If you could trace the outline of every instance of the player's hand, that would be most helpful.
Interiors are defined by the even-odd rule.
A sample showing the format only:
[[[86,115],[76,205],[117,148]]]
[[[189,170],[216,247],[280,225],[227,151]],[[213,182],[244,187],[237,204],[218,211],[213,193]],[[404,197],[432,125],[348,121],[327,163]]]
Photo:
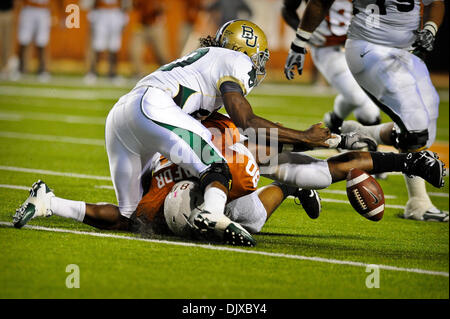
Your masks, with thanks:
[[[328,139],[332,138],[329,128],[325,127],[323,127],[323,123],[318,123],[313,125],[308,129],[305,132],[304,130],[305,136],[304,142],[313,148],[316,147],[322,147],[329,148],[329,144]]]
[[[284,70],[286,78],[291,81],[294,77],[294,72],[296,66],[297,68],[298,74],[301,75],[302,73],[305,58],[306,50],[304,47],[300,47],[296,46],[293,42],[289,51]]]
[[[311,37],[311,33],[298,28],[296,33],[296,37],[292,43],[289,52],[286,62],[284,70],[285,75],[288,80],[292,80],[294,77],[294,72],[296,66],[298,73],[300,76],[302,73],[306,52],[306,48],[307,44]]]
[[[341,141],[337,147],[339,148],[351,150],[359,150],[367,147],[370,151],[376,150],[377,146],[376,141],[369,137],[361,135],[360,133],[354,132],[351,132],[347,133],[341,134]]]
[[[416,34],[416,39],[412,46],[417,50],[425,51],[430,52],[432,51],[434,47],[435,37],[437,30],[437,25],[431,22],[427,22],[422,30],[413,32]]]

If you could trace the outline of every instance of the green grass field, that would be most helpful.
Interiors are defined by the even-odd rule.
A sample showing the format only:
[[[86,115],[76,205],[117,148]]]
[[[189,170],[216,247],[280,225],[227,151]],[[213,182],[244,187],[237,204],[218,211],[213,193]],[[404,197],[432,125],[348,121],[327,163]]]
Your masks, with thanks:
[[[36,179],[43,179],[60,197],[91,202],[115,202],[104,144],[104,118],[119,96],[127,92],[127,88],[118,88],[106,86],[90,87],[54,80],[53,84],[41,85],[30,82],[14,83],[0,82],[0,264],[0,298],[249,298],[449,298],[449,224],[405,220],[400,217],[408,198],[402,175],[392,175],[380,183],[385,191],[387,208],[383,220],[377,223],[366,220],[355,212],[347,201],[344,181],[320,192],[323,202],[323,212],[318,220],[310,220],[301,208],[288,198],[255,237],[258,243],[255,249],[185,243],[174,237],[155,238],[145,241],[128,233],[99,231],[91,227],[55,216],[33,219],[28,225],[46,227],[39,229],[34,228],[14,229],[9,225],[15,210],[28,195],[27,190]],[[293,128],[304,129],[321,120],[324,113],[332,107],[333,95],[300,94],[294,90],[277,96],[277,89],[260,87],[248,97],[258,114]],[[448,97],[441,102],[437,141],[449,144],[449,103]],[[428,188],[434,204],[444,210],[449,211],[449,190],[447,177],[444,189]],[[66,266],[77,264],[80,270],[80,289],[66,288]],[[367,264],[380,265],[380,288],[366,288]],[[261,186],[270,181],[262,179]]]

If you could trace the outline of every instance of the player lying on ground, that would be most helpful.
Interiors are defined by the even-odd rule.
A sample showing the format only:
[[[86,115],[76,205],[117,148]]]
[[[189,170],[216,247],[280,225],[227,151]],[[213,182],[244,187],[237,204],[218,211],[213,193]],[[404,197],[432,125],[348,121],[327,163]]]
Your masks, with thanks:
[[[235,227],[223,213],[232,180],[228,165],[221,153],[212,143],[210,133],[198,120],[206,117],[215,111],[224,107],[234,123],[242,129],[267,129],[267,135],[271,128],[278,130],[278,138],[280,142],[310,149],[317,147],[329,147],[328,141],[331,137],[329,129],[317,124],[305,131],[285,128],[254,114],[251,106],[245,97],[265,76],[265,65],[269,57],[266,36],[258,26],[249,21],[239,20],[228,22],[219,29],[215,37],[209,37],[201,40],[202,47],[171,63],[163,66],[143,79],[127,94],[121,97],[108,114],[105,127],[105,140],[111,176],[120,212],[125,219],[131,217],[143,195],[141,173],[155,154],[159,153],[190,172],[194,176],[199,178],[205,201],[203,220],[207,216],[210,221],[216,225],[218,231],[224,234],[227,227]],[[24,206],[21,213],[34,208]],[[200,147],[194,145],[198,140]]]
[[[423,176],[434,185],[441,185],[443,164],[428,152],[408,154],[401,154],[374,152],[347,152],[325,160],[319,160],[300,153],[283,152],[279,157],[278,164],[274,165],[267,176],[278,181],[255,192],[259,177],[259,168],[254,156],[240,141],[239,132],[229,118],[214,112],[203,124],[207,127],[219,129],[221,135],[213,135],[213,141],[227,157],[234,182],[228,196],[225,213],[238,227],[242,226],[251,233],[259,232],[265,222],[286,197],[291,195],[299,198],[309,216],[316,219],[320,212],[320,202],[316,193],[305,190],[325,188],[332,183],[343,180],[351,168],[358,168],[372,174],[381,172],[398,171]],[[26,202],[37,207],[24,218],[15,220],[15,224],[20,226],[30,219],[38,216],[55,215],[74,219],[99,228],[137,231],[147,233],[168,233],[168,228],[164,212],[180,217],[176,207],[186,210],[185,199],[178,202],[174,195],[169,199],[169,193],[174,194],[173,187],[178,181],[198,180],[187,171],[162,157],[156,156],[153,167],[153,175],[148,174],[143,179],[147,191],[131,218],[123,218],[117,206],[110,204],[89,204],[78,201],[71,201],[56,197],[42,181],[34,185]],[[215,232],[213,227],[206,227],[204,233],[199,233],[201,238],[222,242],[243,245],[254,245],[255,241],[247,231],[242,231],[234,236],[224,238]],[[193,184],[189,183],[183,188],[182,182],[179,191],[192,190]],[[203,196],[196,190],[198,196],[203,203]],[[224,150],[228,147],[234,150],[230,153]]]

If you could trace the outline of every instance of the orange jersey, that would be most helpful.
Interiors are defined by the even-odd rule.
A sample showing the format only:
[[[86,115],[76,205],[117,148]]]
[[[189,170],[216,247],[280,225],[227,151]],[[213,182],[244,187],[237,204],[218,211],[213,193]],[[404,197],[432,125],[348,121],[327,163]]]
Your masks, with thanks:
[[[98,9],[113,9],[120,8],[120,0],[96,0],[95,3],[95,8]]]
[[[317,29],[326,39],[324,46],[333,46],[337,45],[344,44],[346,40],[346,36],[351,19],[352,15],[352,4],[350,0],[336,0],[332,5],[327,16]]]
[[[29,6],[41,8],[50,8],[50,0],[25,0],[24,3],[25,6]]]
[[[218,130],[213,135],[213,142],[215,146],[221,149],[228,164],[232,178],[232,187],[228,195],[228,201],[231,201],[242,196],[249,194],[256,190],[257,184],[259,180],[259,168],[249,153],[246,154],[245,148],[240,144],[232,150],[228,149],[232,145],[239,141],[239,135],[237,128],[228,117],[215,112],[206,120],[202,122],[205,127]],[[191,174],[182,168],[170,162],[165,157],[161,156],[157,164],[152,177],[149,190],[143,197],[138,206],[136,212],[137,216],[145,215],[148,221],[158,223],[165,222],[163,214],[163,205],[166,197],[177,182],[191,178]],[[222,134],[218,135],[219,130]]]

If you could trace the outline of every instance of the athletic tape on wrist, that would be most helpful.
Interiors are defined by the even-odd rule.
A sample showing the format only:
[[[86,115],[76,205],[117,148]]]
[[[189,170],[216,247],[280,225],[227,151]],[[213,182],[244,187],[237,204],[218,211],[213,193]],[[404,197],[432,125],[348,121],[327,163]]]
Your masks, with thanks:
[[[432,21],[427,21],[429,22],[426,22],[423,29],[426,30],[430,31],[433,35],[434,36],[435,36],[438,30],[438,27],[436,23]]]

